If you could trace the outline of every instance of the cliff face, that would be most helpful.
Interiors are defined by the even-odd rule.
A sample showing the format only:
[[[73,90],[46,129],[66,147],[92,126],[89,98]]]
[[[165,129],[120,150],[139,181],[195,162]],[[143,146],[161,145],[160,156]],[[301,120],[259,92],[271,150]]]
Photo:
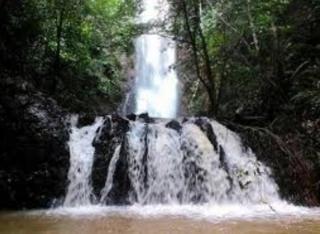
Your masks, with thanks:
[[[63,198],[67,183],[67,174],[69,166],[69,154],[66,145],[68,138],[68,129],[65,123],[66,113],[58,106],[54,100],[47,97],[43,94],[35,91],[30,84],[18,79],[5,78],[1,79],[0,108],[0,129],[2,137],[0,143],[0,209],[42,208],[51,206],[53,201]]]

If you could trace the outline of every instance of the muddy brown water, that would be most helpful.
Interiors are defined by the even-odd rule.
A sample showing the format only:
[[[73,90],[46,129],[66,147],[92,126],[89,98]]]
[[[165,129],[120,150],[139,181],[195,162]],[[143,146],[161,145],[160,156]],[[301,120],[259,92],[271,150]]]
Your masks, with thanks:
[[[180,217],[169,217],[149,218],[129,217],[113,216],[103,217],[89,215],[76,217],[68,216],[58,216],[43,214],[32,215],[25,213],[2,213],[0,216],[0,233],[3,234],[102,234],[106,233],[115,234],[170,234],[183,234],[200,233],[207,234],[224,233],[247,234],[263,234],[267,233],[282,234],[299,234],[301,233],[320,234],[320,219],[312,218],[283,218],[248,220],[235,219],[231,220],[205,220]]]

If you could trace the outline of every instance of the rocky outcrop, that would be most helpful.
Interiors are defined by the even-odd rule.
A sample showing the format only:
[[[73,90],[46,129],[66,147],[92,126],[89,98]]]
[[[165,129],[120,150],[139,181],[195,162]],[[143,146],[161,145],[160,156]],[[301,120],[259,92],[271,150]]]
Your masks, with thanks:
[[[95,139],[93,143],[96,149],[94,163],[92,173],[92,182],[94,193],[97,198],[100,198],[100,192],[103,188],[105,184],[106,180],[106,176],[108,171],[108,167],[111,159],[115,151],[117,146],[122,144],[120,152],[120,159],[117,164],[116,167],[115,177],[120,178],[116,181],[119,181],[123,184],[115,184],[111,192],[112,200],[118,203],[125,203],[126,197],[125,199],[124,191],[128,191],[128,188],[121,188],[124,186],[128,187],[127,183],[128,181],[126,175],[127,170],[126,165],[127,162],[125,150],[125,135],[129,128],[129,122],[127,119],[116,116],[107,116],[103,125],[100,133]]]
[[[29,84],[20,80],[6,79],[2,79],[0,85],[0,129],[2,137],[0,143],[0,209],[43,208],[53,206],[52,201],[59,201],[65,194],[65,190],[67,187],[67,174],[69,166],[69,155],[66,143],[68,140],[68,129],[65,122],[66,117],[66,113],[58,106],[54,100],[41,93],[34,91],[33,87]]]
[[[237,125],[229,123],[227,127],[239,133],[244,143],[254,151],[258,159],[272,169],[274,179],[278,184],[280,191],[279,191],[282,198],[294,204],[306,206],[319,206],[320,202],[319,171],[317,164],[318,163],[318,159],[317,155],[308,155],[308,146],[306,142],[310,136],[300,136],[302,140],[297,139],[291,135],[285,136],[276,134],[267,129],[262,128],[246,127],[241,125]]]
[[[95,139],[93,143],[95,147],[95,155],[92,173],[92,184],[95,197],[100,200],[101,196],[101,192],[105,185],[106,181],[106,177],[109,167],[110,162],[116,150],[117,146],[121,146],[119,159],[116,164],[114,178],[114,183],[106,201],[102,201],[103,203],[117,205],[121,204],[121,205],[130,203],[129,202],[128,192],[131,186],[128,174],[128,144],[126,135],[130,128],[130,121],[141,121],[146,125],[154,123],[156,119],[149,117],[148,114],[137,115],[131,114],[129,116],[123,117],[116,115],[105,117],[104,125],[101,128],[100,132]],[[169,124],[169,128],[174,124]],[[142,142],[142,144],[147,144],[147,142]]]

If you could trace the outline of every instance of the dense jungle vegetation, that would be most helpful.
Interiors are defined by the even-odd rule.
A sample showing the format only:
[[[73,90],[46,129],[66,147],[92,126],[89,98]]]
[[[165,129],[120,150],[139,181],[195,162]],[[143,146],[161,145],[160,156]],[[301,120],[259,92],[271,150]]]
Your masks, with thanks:
[[[135,13],[135,5],[134,1],[104,0],[91,1],[75,0],[28,0],[24,1],[16,0],[0,0],[0,66],[2,79],[7,76],[16,77],[18,82],[24,80],[31,82],[35,87],[56,97],[62,105],[72,107],[71,109],[85,109],[84,106],[91,106],[87,103],[105,102],[109,105],[118,104],[117,100],[121,98],[123,77],[121,66],[123,55],[132,53],[132,39],[136,30],[132,18]]]
[[[222,0],[216,1],[173,1],[175,22],[174,29],[178,39],[190,50],[191,57],[190,62],[195,64],[195,73],[205,91],[207,98],[211,113],[230,116],[228,109],[232,109],[238,112],[245,111],[255,111],[255,116],[259,112],[262,118],[274,118],[279,111],[295,109],[299,113],[306,112],[315,117],[319,114],[320,107],[319,84],[319,18],[320,10],[319,1],[293,1],[285,0],[253,1],[249,0],[231,1]],[[193,93],[195,98],[193,103],[189,103],[195,111],[201,111],[201,97],[195,89]]]

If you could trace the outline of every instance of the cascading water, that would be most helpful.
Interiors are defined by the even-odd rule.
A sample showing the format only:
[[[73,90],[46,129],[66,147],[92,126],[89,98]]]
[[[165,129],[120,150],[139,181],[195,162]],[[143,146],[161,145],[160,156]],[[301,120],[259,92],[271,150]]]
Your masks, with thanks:
[[[146,113],[153,117],[172,118],[176,117],[178,104],[178,81],[176,73],[173,68],[176,58],[175,42],[173,40],[157,35],[154,28],[147,33],[137,38],[135,43],[136,53],[136,69],[135,98],[135,108],[134,112],[137,114]],[[167,2],[163,0],[144,0],[142,3],[143,12],[138,16],[138,23],[145,24],[152,24],[160,21],[164,21],[165,17],[169,12],[169,6]]]
[[[97,118],[92,125],[78,128],[76,118],[73,118],[69,142],[70,152],[69,186],[63,207],[56,212],[79,214],[97,213],[101,214],[138,215],[144,217],[170,215],[207,218],[211,219],[267,217],[272,216],[289,216],[306,217],[315,215],[320,216],[320,211],[291,205],[280,199],[277,185],[272,178],[270,169],[258,161],[251,149],[243,145],[239,136],[214,120],[203,118],[187,118],[172,120],[144,118],[146,116],[129,116],[130,120],[116,116],[108,116],[104,118]],[[100,183],[96,182],[97,170],[99,177]]]
[[[243,203],[248,204],[271,203],[279,200],[277,186],[270,177],[270,170],[260,163],[250,149],[246,149],[242,146],[240,138],[235,134],[216,122],[205,119],[191,119],[182,124],[179,131],[166,127],[167,122],[163,121],[152,124],[147,124],[139,122],[130,122],[130,131],[126,134],[128,173],[132,187],[129,199],[130,203],[147,204],[195,204],[212,203],[216,204],[227,203]],[[206,133],[202,130],[197,121],[203,121],[216,139],[216,142],[211,142]]]
[[[90,181],[95,149],[92,145],[93,140],[97,134],[97,130],[103,123],[103,118],[96,118],[95,123],[91,126],[87,126],[80,129],[76,126],[78,122],[78,116],[71,116],[71,130],[69,144],[68,142],[70,153],[70,167],[68,175],[69,183],[67,194],[64,202],[64,206],[80,206],[87,205],[91,204],[92,188],[90,184]]]
[[[280,200],[277,191],[277,186],[271,178],[269,169],[260,163],[250,149],[246,149],[241,145],[241,140],[237,135],[215,121],[201,118],[197,119],[191,119],[181,121],[157,120],[153,123],[140,120],[127,122],[127,130],[121,132],[121,136],[112,136],[118,139],[114,143],[112,155],[102,155],[108,159],[108,165],[101,165],[108,169],[105,173],[105,184],[96,200],[103,204],[113,204],[117,196],[121,196],[126,203],[146,205],[151,204],[201,204],[208,203],[212,204],[241,203],[251,204],[270,203]],[[135,89],[136,107],[136,114],[148,112],[152,117],[173,118],[177,115],[178,96],[177,88],[178,82],[176,73],[172,67],[175,62],[175,43],[171,40],[155,34],[154,29],[147,34],[141,35],[136,41],[136,85]],[[93,125],[79,129],[73,124],[69,143],[71,155],[71,165],[69,175],[70,184],[64,205],[85,205],[94,202],[93,189],[90,181],[90,177],[94,160],[94,149],[92,145],[96,131],[102,124],[102,119],[97,119]],[[141,2],[143,10],[138,17],[138,23],[150,25],[158,22],[163,22],[169,11],[168,2],[160,0],[146,0]],[[111,126],[104,126],[109,132],[108,142],[113,134],[112,117],[108,117],[111,122]],[[128,181],[117,181],[119,173],[127,175]],[[128,186],[121,187],[113,185],[128,182]]]
[[[252,206],[264,206],[269,211],[275,212],[274,207],[280,205],[276,212],[291,211],[297,211],[279,198],[278,187],[272,178],[270,169],[258,161],[254,153],[248,148],[243,145],[239,136],[214,120],[210,120],[206,118],[187,118],[174,120],[149,118],[147,115],[125,117],[109,116],[104,119],[98,117],[93,125],[77,129],[77,119],[73,117],[72,122],[69,145],[70,155],[69,185],[64,205],[68,207],[76,207],[97,204],[101,207],[108,205],[144,205],[143,209],[138,208],[138,212],[145,213],[148,208],[158,205],[170,207],[167,211],[178,210],[183,207],[196,205],[201,212],[211,206],[214,213],[221,212],[233,212],[233,210],[219,208],[231,205],[239,206],[236,212],[241,215],[249,212]],[[153,117],[166,118],[175,118],[177,113],[178,96],[177,91],[178,82],[175,70],[170,68],[175,64],[175,45],[173,41],[155,34],[146,34],[139,37],[136,41],[136,62],[135,113],[139,114],[147,112]],[[159,0],[143,0],[142,4],[144,9],[138,18],[139,23],[150,24],[157,19],[163,20],[168,11],[168,2]],[[96,183],[92,177],[93,167],[103,169],[99,179],[104,181]],[[93,146],[93,141],[95,146],[100,148],[98,154]],[[262,213],[260,207],[255,215]]]
[[[110,194],[112,190],[118,189],[113,187],[114,183],[123,183],[114,175],[119,171],[128,176],[130,186],[122,191],[113,191],[113,194],[124,194],[126,201],[130,204],[139,204],[144,205],[155,204],[261,204],[279,202],[278,187],[270,177],[271,173],[269,169],[257,160],[252,151],[244,147],[239,136],[214,120],[203,118],[192,118],[181,120],[156,120],[152,123],[148,123],[142,120],[127,121],[128,128],[122,131],[121,136],[113,136],[122,139],[115,142],[113,155],[104,155],[110,158],[108,168],[105,175],[105,185],[101,190],[100,195],[97,199],[101,205],[113,203],[113,198]],[[92,145],[95,135],[100,136],[101,130],[97,132],[98,128],[106,130],[109,135],[116,131],[112,125],[102,125],[103,120],[98,118],[93,125],[79,129],[73,124],[69,143],[71,155],[71,165],[69,173],[70,184],[65,202],[67,206],[87,205],[94,201],[90,181],[93,162],[94,149]],[[126,167],[120,168],[124,163]]]

